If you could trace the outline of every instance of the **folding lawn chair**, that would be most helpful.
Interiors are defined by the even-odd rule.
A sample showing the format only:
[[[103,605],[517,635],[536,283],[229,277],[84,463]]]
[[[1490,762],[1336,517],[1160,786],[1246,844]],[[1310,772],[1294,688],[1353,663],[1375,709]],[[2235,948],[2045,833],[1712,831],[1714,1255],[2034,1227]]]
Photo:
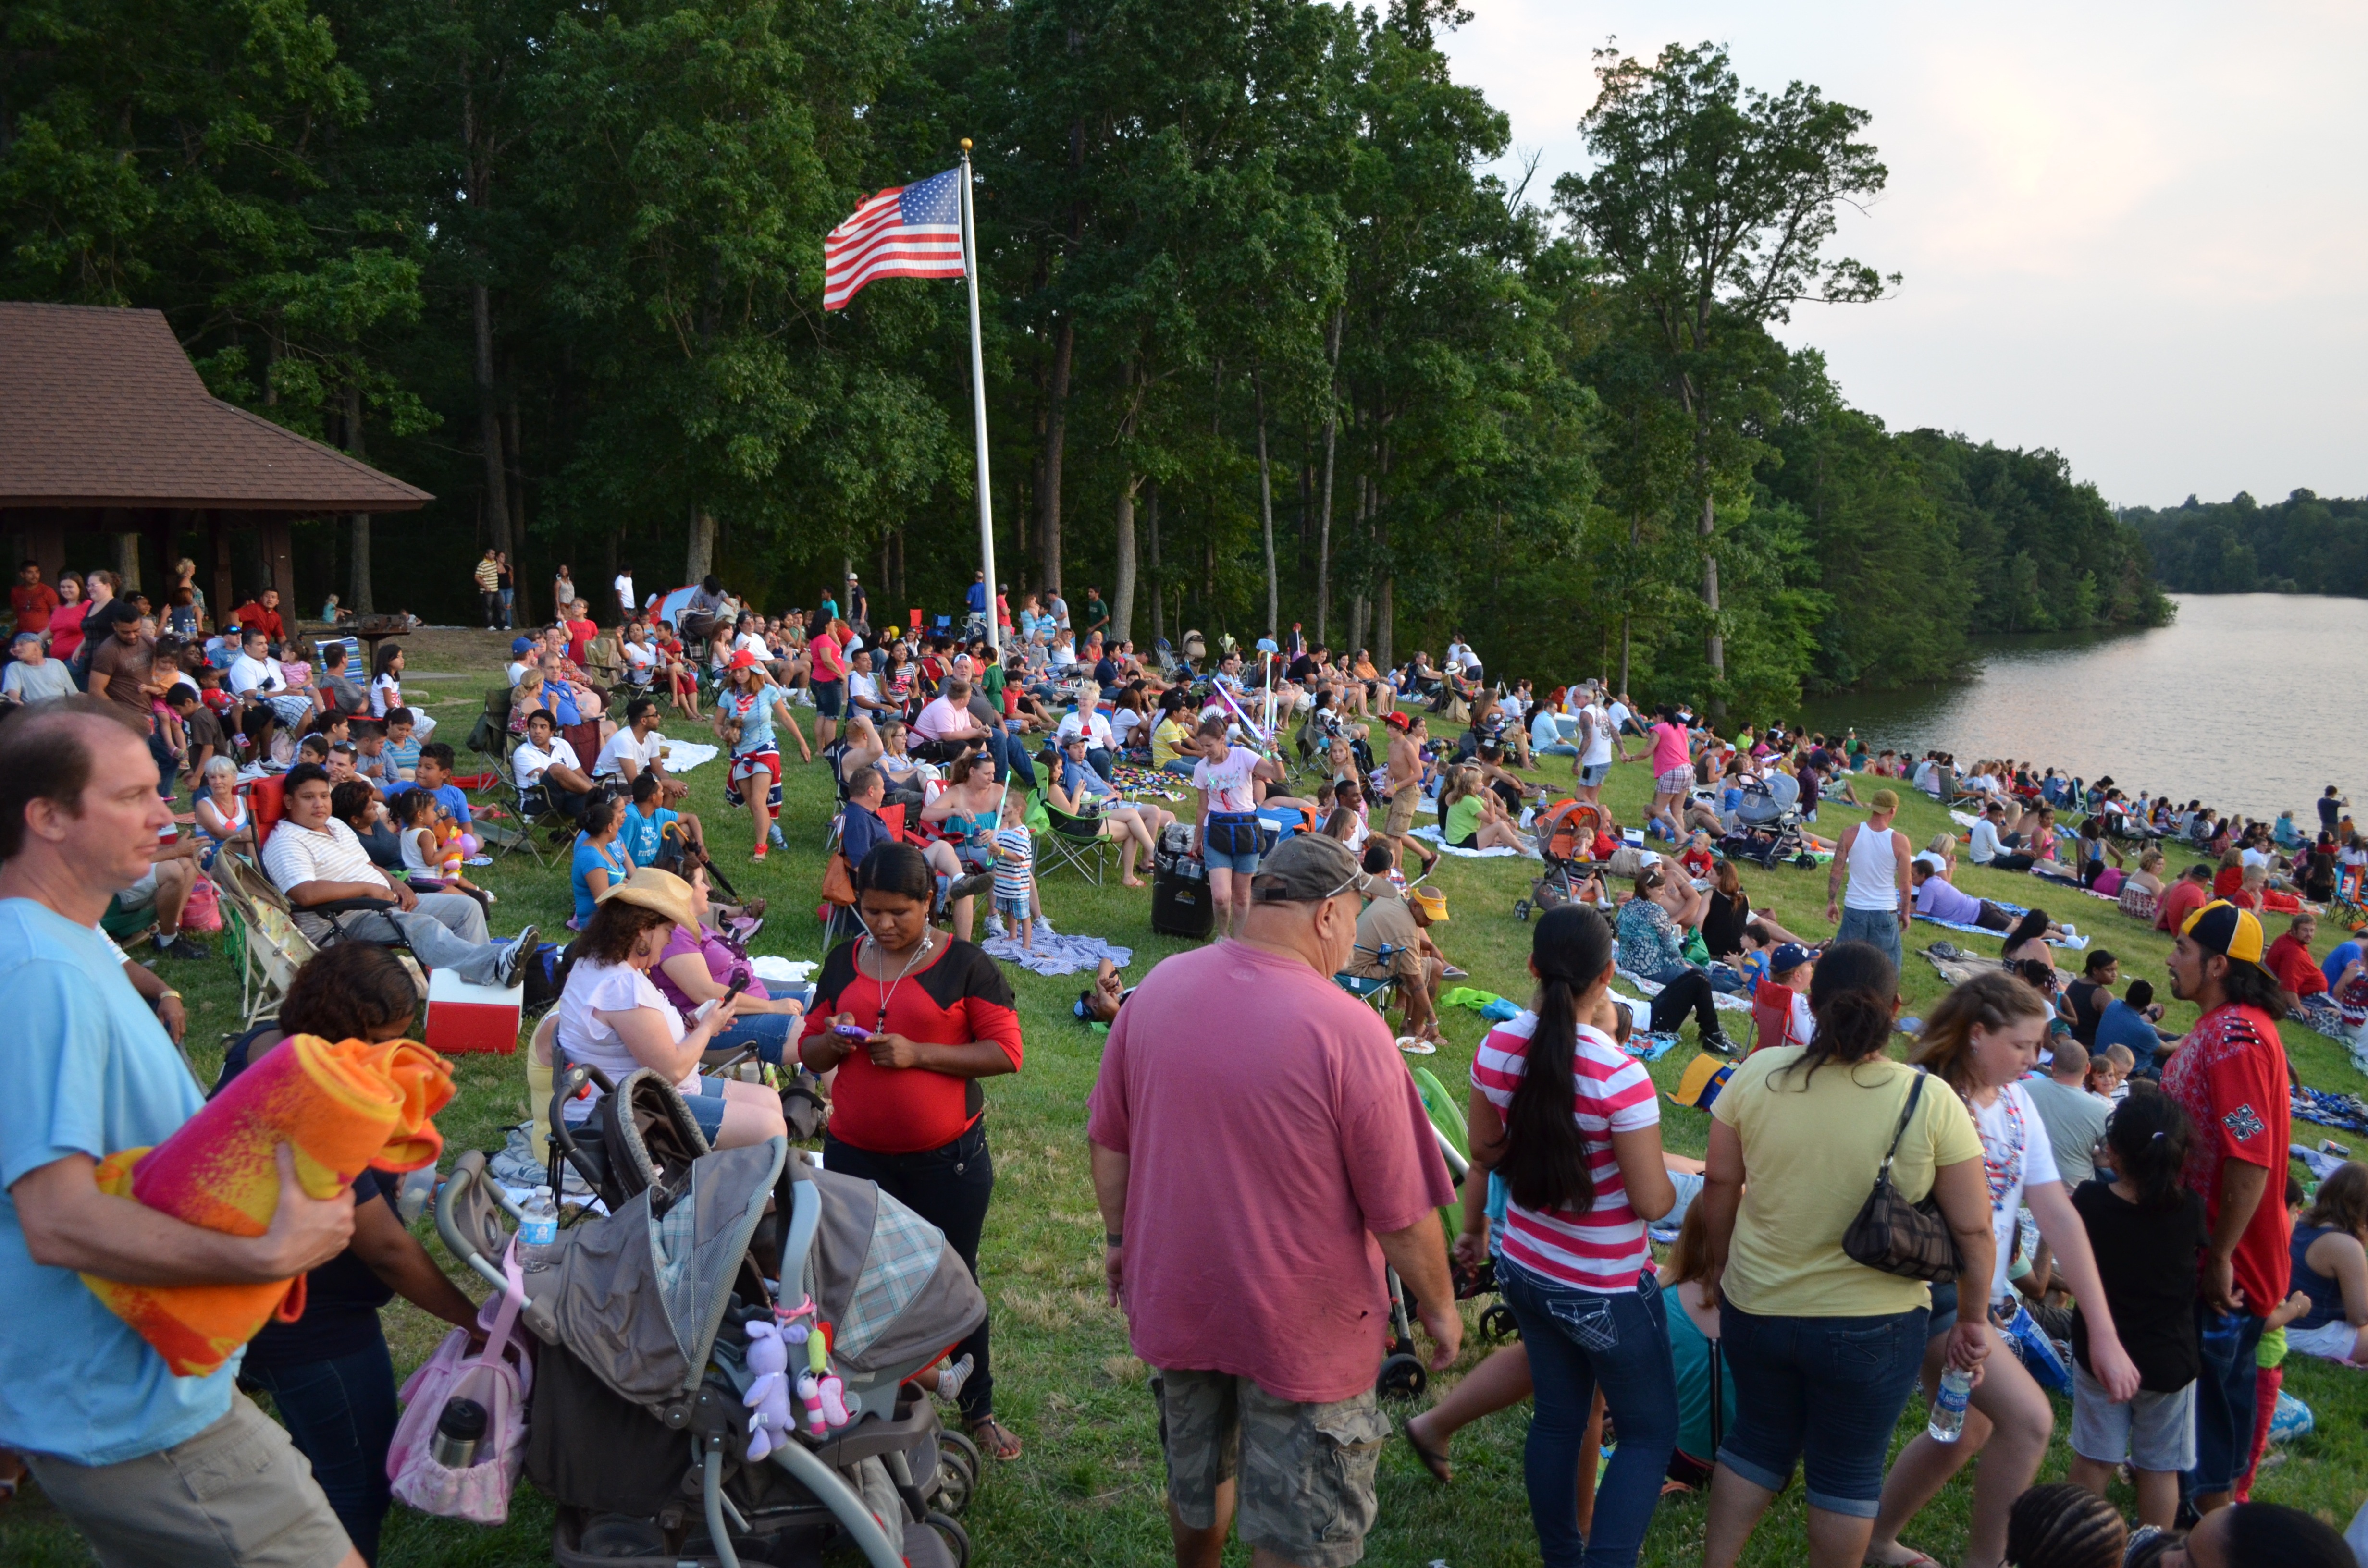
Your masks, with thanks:
[[[297,926],[284,897],[255,861],[238,850],[225,849],[217,854],[209,873],[220,892],[225,929],[239,957],[241,971],[240,1028],[252,1028],[258,1018],[274,1014],[297,971],[318,949]]]
[[[1076,870],[1093,886],[1102,886],[1109,870],[1109,858],[1115,846],[1099,819],[1073,817],[1053,808],[1040,795],[1050,826],[1036,836],[1043,847],[1046,869],[1064,866]]]
[[[508,729],[514,695],[511,687],[498,686],[486,690],[482,710],[466,740],[469,750],[485,759],[503,785],[514,788],[514,777],[508,759],[511,739]]]

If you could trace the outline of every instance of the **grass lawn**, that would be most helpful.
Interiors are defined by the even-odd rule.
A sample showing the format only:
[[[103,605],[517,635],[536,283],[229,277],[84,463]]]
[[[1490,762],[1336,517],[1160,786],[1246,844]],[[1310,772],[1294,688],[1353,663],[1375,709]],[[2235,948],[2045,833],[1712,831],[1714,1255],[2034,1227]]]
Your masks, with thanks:
[[[1147,1369],[1129,1354],[1123,1321],[1103,1301],[1099,1221],[1088,1179],[1083,1124],[1101,1040],[1069,1014],[1081,982],[1013,973],[1028,1048],[1025,1072],[989,1084],[991,1139],[1001,1180],[982,1253],[985,1289],[996,1316],[998,1414],[1027,1442],[1025,1456],[987,1478],[966,1522],[982,1562],[1156,1563],[1169,1557]],[[1440,1487],[1395,1442],[1382,1464],[1380,1520],[1367,1561],[1412,1568],[1530,1563],[1537,1558],[1520,1477],[1527,1412],[1516,1408],[1458,1435],[1455,1483]],[[723,807],[720,766],[694,771],[691,806],[702,816],[725,872],[744,892],[772,901],[756,950],[818,960],[820,931],[812,915],[832,795],[821,768],[796,766],[792,744],[785,795],[789,851],[751,866],[749,818]],[[2358,1372],[2297,1356],[2287,1363],[2285,1388],[2312,1405],[2318,1425],[2258,1483],[2257,1497],[2306,1507],[2341,1528],[2368,1492],[2368,1385]],[[1511,913],[1536,868],[1530,860],[1448,858],[1435,880],[1449,897],[1452,922],[1433,933],[1476,985],[1524,1001],[1529,933]],[[488,1531],[394,1510],[381,1553],[385,1564],[523,1565],[548,1562],[549,1510],[524,1486],[510,1525]],[[2125,976],[2152,978],[2165,1000],[2168,938],[2121,916],[2109,903],[1963,863],[1959,884],[1986,897],[2042,904],[2120,956]],[[507,641],[481,633],[432,633],[412,642],[408,684],[431,692],[443,739],[461,743]],[[1131,979],[1183,945],[1149,931],[1147,892],[1089,888],[1069,874],[1044,876],[1045,909],[1061,931],[1099,935],[1133,949]],[[461,1059],[460,1097],[439,1120],[451,1149],[495,1145],[527,1112],[522,1057]],[[190,1005],[189,1055],[210,1083],[238,1006],[234,966],[228,958],[163,966]],[[565,872],[511,858],[483,874],[500,899],[493,925],[503,935],[530,918],[557,938],[569,908]],[[0,1562],[29,1567],[91,1561],[32,1487],[0,1511]],[[1745,873],[1754,904],[1801,934],[1824,936],[1824,869]],[[1643,1555],[1655,1565],[1698,1562],[1704,1506],[1699,1495],[1664,1501]],[[1907,1533],[1909,1542],[1945,1562],[1964,1551],[1970,1488],[1961,1477]],[[2357,1091],[2363,1084],[2337,1043],[2289,1024],[2284,1039],[2305,1083]],[[1746,1554],[1752,1563],[1793,1563],[1806,1554],[1798,1488],[1780,1499]],[[1998,942],[1920,925],[1910,929],[1905,1012],[1923,1016],[1945,989],[1918,950],[1938,936],[1993,955]],[[1429,1064],[1452,1088],[1463,1083],[1484,1027],[1474,1012],[1451,1009],[1443,1024],[1450,1042]],[[384,1314],[400,1369],[417,1364],[440,1336],[440,1326],[400,1301]],[[1647,767],[1642,762],[1615,768],[1606,795],[1623,822],[1637,823],[1649,796]],[[1672,1150],[1702,1153],[1708,1117],[1663,1102],[1663,1137]],[[1911,792],[1898,825],[1918,845],[1951,825],[1940,808]],[[1689,1041],[1652,1070],[1670,1088],[1694,1052]],[[1212,1015],[1215,1028],[1254,1022],[1256,997]],[[1831,836],[1861,813],[1829,806],[1816,827]],[[2057,1442],[2042,1479],[2060,1478],[2066,1450]],[[1902,1419],[1902,1440],[1925,1418],[1918,1400]],[[2192,1022],[2194,1009],[2172,1002],[2170,1028]],[[1473,1335],[1463,1368],[1486,1352]],[[2058,1437],[2068,1427],[2069,1404],[2059,1401]],[[2326,1136],[2297,1122],[2298,1142]],[[2321,952],[2340,937],[2323,926]]]

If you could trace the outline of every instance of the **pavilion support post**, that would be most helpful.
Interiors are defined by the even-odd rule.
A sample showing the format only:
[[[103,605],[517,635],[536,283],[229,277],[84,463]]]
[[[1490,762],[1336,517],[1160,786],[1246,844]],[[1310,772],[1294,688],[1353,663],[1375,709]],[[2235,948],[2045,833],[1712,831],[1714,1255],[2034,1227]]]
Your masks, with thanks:
[[[258,540],[263,551],[267,583],[279,593],[281,618],[292,628],[298,617],[295,574],[289,517],[280,513],[265,513],[259,517]]]
[[[175,523],[179,514],[165,510],[154,510],[142,517],[142,534],[145,556],[156,563],[156,575],[154,583],[146,587],[154,611],[162,626],[169,606],[169,595],[176,580],[175,571]]]
[[[43,580],[54,586],[66,569],[65,531],[60,521],[51,518],[28,522],[25,526],[24,543],[26,557],[38,562],[42,569]]]
[[[222,630],[230,624],[229,617],[238,602],[234,595],[230,539],[220,511],[207,513],[207,520],[212,578],[210,609],[215,631]]]

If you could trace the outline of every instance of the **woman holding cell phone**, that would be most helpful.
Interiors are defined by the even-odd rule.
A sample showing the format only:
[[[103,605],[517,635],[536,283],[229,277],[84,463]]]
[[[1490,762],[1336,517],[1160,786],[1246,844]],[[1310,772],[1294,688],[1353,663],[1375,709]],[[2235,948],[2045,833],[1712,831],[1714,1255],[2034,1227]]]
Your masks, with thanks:
[[[995,1180],[985,1132],[983,1079],[1020,1070],[1023,1046],[1012,990],[998,966],[979,947],[932,928],[937,878],[920,850],[887,842],[871,849],[856,869],[857,911],[865,933],[833,949],[825,960],[800,1044],[802,1062],[817,1075],[837,1070],[823,1152],[825,1168],[874,1182],[939,1228],[975,1276],[979,1242]],[[954,1352],[973,1358],[973,1370],[959,1398],[964,1424],[983,1449],[1004,1460],[1019,1457],[1021,1442],[994,1418],[988,1324],[983,1323]]]

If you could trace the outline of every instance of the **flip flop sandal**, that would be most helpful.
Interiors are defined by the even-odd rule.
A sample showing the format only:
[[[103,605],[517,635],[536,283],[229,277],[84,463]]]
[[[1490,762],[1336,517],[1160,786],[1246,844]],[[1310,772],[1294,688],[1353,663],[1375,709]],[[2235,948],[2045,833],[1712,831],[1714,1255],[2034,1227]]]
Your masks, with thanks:
[[[1435,1479],[1442,1483],[1451,1483],[1453,1478],[1452,1462],[1447,1452],[1429,1449],[1414,1435],[1410,1423],[1400,1427],[1401,1434],[1418,1460]]]
[[[1024,1448],[1019,1439],[993,1417],[988,1416],[968,1424],[966,1431],[976,1442],[984,1453],[1000,1461],[1011,1461],[1020,1457]]]
[[[1870,1557],[1865,1560],[1865,1568],[1944,1568],[1943,1564],[1928,1555],[1920,1552],[1915,1552],[1903,1562],[1892,1564]]]

